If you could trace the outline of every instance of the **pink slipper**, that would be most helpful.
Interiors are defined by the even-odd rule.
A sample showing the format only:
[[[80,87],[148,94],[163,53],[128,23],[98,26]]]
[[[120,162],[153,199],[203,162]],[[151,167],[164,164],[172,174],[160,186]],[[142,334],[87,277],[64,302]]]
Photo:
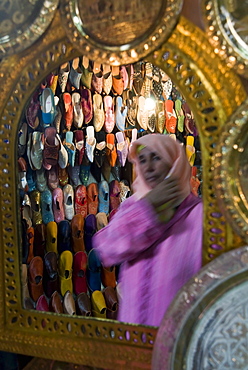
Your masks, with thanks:
[[[127,143],[124,136],[123,132],[118,132],[116,133],[117,145],[117,153],[119,161],[122,167],[126,166],[125,165],[128,153],[128,148]]]

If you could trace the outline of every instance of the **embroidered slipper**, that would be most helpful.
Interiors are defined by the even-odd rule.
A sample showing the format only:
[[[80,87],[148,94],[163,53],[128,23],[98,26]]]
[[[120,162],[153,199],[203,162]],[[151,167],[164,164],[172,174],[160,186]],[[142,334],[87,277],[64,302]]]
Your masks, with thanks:
[[[69,80],[72,86],[76,88],[77,89],[79,89],[80,85],[81,75],[82,77],[82,71],[79,65],[79,59],[78,57],[72,60],[71,68],[69,74]]]
[[[116,133],[117,145],[117,155],[120,163],[122,167],[124,167],[127,159],[128,152],[128,148],[127,143],[124,136],[123,132],[118,132]]]
[[[61,295],[64,296],[68,290],[71,294],[73,292],[72,277],[72,272],[73,256],[71,251],[67,250],[64,250],[59,257],[58,263],[59,271],[60,283],[60,287]]]
[[[108,219],[106,213],[104,212],[99,212],[96,214],[96,218],[97,230],[98,231],[105,227],[108,223]]]
[[[98,187],[97,183],[92,183],[88,185],[86,189],[87,193],[87,213],[96,215],[98,211],[98,202],[99,204],[98,197]]]
[[[155,131],[156,125],[156,107],[155,105],[153,109],[149,109],[148,112],[148,129],[153,133]]]
[[[128,122],[131,126],[135,126],[137,121],[136,117],[137,117],[138,99],[139,98],[130,92],[132,91],[128,91],[128,95],[126,100],[127,110],[127,124]]]
[[[67,220],[63,220],[59,222],[58,227],[58,253],[60,254],[64,251],[71,251],[72,253],[71,240],[71,233],[70,222]]]
[[[98,204],[99,211],[100,213],[104,213],[107,215],[109,212],[109,186],[107,182],[108,181],[103,180],[99,185],[99,196],[98,194],[99,200],[99,206]]]
[[[66,168],[68,164],[68,153],[66,149],[62,143],[61,140],[60,136],[57,134],[56,133],[56,138],[57,138],[60,144],[59,156],[58,161],[59,167],[62,169]]]
[[[85,220],[84,233],[85,249],[88,254],[92,249],[92,240],[93,236],[96,232],[96,218],[94,214],[90,214],[86,216]]]
[[[72,98],[70,94],[66,92],[66,93],[63,94],[64,112],[64,117],[66,129],[69,130],[71,129],[71,127],[73,119],[73,111],[72,102]]]
[[[185,122],[184,120],[185,127],[188,132],[193,135],[194,133],[194,125],[195,127],[194,121],[192,115],[192,113],[187,103],[185,101],[182,105],[182,109],[184,113],[185,117]]]
[[[112,87],[112,76],[111,67],[109,65],[105,64],[103,64],[103,92],[107,95],[109,95],[111,91]]]
[[[94,290],[91,296],[92,314],[93,317],[102,318],[106,318],[106,313],[107,309],[105,300],[103,294],[100,290]]]
[[[118,312],[118,299],[116,289],[110,286],[108,286],[102,291],[103,293],[107,308],[106,316],[108,319],[117,320]]]
[[[139,124],[142,129],[147,130],[148,126],[148,112],[145,108],[145,97],[143,96],[139,96],[138,101],[138,105],[137,120]]]
[[[26,122],[24,122],[21,127],[18,133],[18,156],[20,157],[24,155],[26,151],[27,141],[27,130],[28,126]]]
[[[125,127],[125,123],[127,114],[127,106],[125,106],[123,105],[123,101],[121,96],[117,96],[116,101],[116,124],[117,128],[121,131],[124,131]]]
[[[73,123],[76,128],[81,128],[83,124],[84,118],[81,102],[81,96],[78,92],[74,92],[72,95],[72,99],[73,115]]]
[[[86,274],[88,287],[90,292],[94,292],[96,290],[100,290],[101,288],[101,262],[95,249],[94,248],[89,251],[88,258],[88,264]],[[91,232],[93,231],[92,229]]]
[[[86,147],[85,145],[86,154],[90,162],[93,162],[94,158],[94,151],[96,144],[96,139],[94,135],[94,127],[92,126],[88,126],[86,130]]]
[[[25,114],[26,116],[28,126],[35,130],[39,125],[40,121],[39,123],[40,102],[38,96],[38,92],[36,92],[32,97],[30,102],[27,107]]]
[[[84,241],[84,217],[80,214],[75,214],[71,222],[71,228],[72,244],[72,248],[74,253],[75,253],[79,251],[83,251],[85,250]]]
[[[184,128],[184,121],[185,119],[184,114],[182,108],[182,103],[180,99],[177,99],[175,102],[175,110],[177,117],[178,122],[177,124],[177,128],[179,132],[183,132]]]
[[[165,104],[166,112],[166,129],[168,133],[170,133],[175,134],[176,130],[177,122],[177,118],[174,109],[174,103],[171,99],[167,100]]]
[[[87,261],[87,254],[83,251],[79,251],[74,255],[73,260],[73,271],[72,275],[73,287],[74,293],[77,295],[81,293],[87,293],[86,273]]]
[[[100,94],[97,93],[93,95],[93,109],[94,111],[93,124],[96,132],[99,132],[102,128],[104,124],[105,119],[105,115],[103,106],[103,102],[102,97]]]
[[[126,90],[128,87],[129,81],[128,74],[127,70],[125,66],[121,66],[120,69],[120,75],[122,79],[123,83],[123,90]]]
[[[95,73],[93,73],[92,80],[91,84],[92,90],[99,94],[101,94],[103,89],[103,75],[101,69],[99,72]]]
[[[198,190],[201,183],[200,182],[200,181],[197,176],[197,168],[196,166],[192,166],[191,178],[190,182],[191,188],[192,193],[196,196],[198,197],[199,195]]]
[[[40,103],[42,115],[43,126],[46,127],[50,126],[50,124],[54,121],[55,113],[55,104],[53,91],[49,88],[45,88],[42,93],[40,97]]]
[[[110,183],[109,187],[110,195],[110,211],[112,211],[114,209],[118,209],[118,208],[120,204],[120,189],[119,182],[115,180],[112,180]]]
[[[88,294],[83,292],[84,293],[80,293],[76,298],[76,301],[77,315],[81,316],[85,316],[87,317],[91,316],[91,302],[89,297]]]
[[[96,140],[96,145],[94,155],[94,160],[98,167],[101,168],[103,164],[104,159],[106,154],[106,134],[104,131],[103,131],[96,132],[96,136],[95,134]]]
[[[115,95],[122,95],[124,89],[124,85],[122,77],[120,73],[120,67],[116,66],[112,66],[112,90]]]
[[[126,66],[126,68],[128,75],[128,84],[127,88],[131,91],[133,87],[133,81],[134,71],[133,64],[130,64]]]
[[[115,145],[115,138],[114,134],[111,133],[106,135],[106,156],[111,167],[114,167],[116,163],[117,157],[117,153]]]
[[[78,130],[74,131],[74,139],[76,150],[75,165],[81,165],[82,163],[83,158],[85,150],[85,147],[84,134],[82,130]]]
[[[159,67],[155,66],[153,66],[153,91],[155,95],[158,99],[160,99],[163,93],[163,90],[161,82],[162,77],[161,75],[161,71]]]
[[[156,127],[157,132],[161,133],[162,134],[164,130],[165,124],[165,115],[164,102],[161,100],[157,100],[156,107],[157,114]]]
[[[82,64],[81,68],[82,70],[81,81],[84,87],[88,89],[92,88],[91,87],[91,83],[93,74],[93,72],[90,68],[90,65],[89,60],[86,56],[83,56],[82,60]]]
[[[70,164],[68,167],[67,166],[69,176],[71,183],[71,184],[74,188],[82,184],[79,177],[80,173],[80,166],[78,165],[72,167]]]
[[[131,191],[127,180],[122,180],[119,182],[120,190],[120,201],[122,202],[127,199],[127,198],[131,196]]]
[[[81,99],[83,113],[84,115],[84,122],[86,125],[89,124],[93,117],[93,113],[92,96],[91,91],[88,89],[85,88],[81,90],[82,101]]]
[[[76,188],[75,193],[75,212],[76,214],[80,214],[85,218],[87,215],[87,197],[86,186],[84,185],[80,185]]]
[[[144,81],[144,77],[142,72],[143,64],[143,63],[138,62],[134,64],[133,67],[134,72],[133,73],[133,88],[136,94],[136,95],[140,95],[142,90],[142,88]]]
[[[56,254],[58,253],[57,248],[57,234],[58,230],[57,223],[54,221],[50,221],[46,226],[46,251],[49,252],[55,252]]]
[[[52,205],[54,217],[54,220],[58,223],[63,220],[64,220],[65,217],[63,203],[63,192],[61,188],[57,188],[53,190],[52,195]]]
[[[48,189],[41,193],[41,204],[42,220],[45,225],[49,223],[50,222],[54,221],[54,217],[51,205],[52,205],[52,195],[51,191]]]
[[[106,287],[110,287],[114,288],[116,287],[116,283],[115,266],[107,267],[102,266],[101,269],[101,278],[102,284],[106,289]]]
[[[75,146],[73,142],[73,132],[67,130],[65,138],[64,146],[68,154],[68,163],[73,167],[75,164],[75,160],[76,150]]]
[[[43,154],[44,146],[42,138],[43,134],[42,133],[38,131],[34,131],[32,134],[32,139],[31,137],[32,143],[30,153],[30,158],[33,166],[36,170],[40,170],[42,166],[43,160]]]
[[[104,103],[105,117],[104,126],[105,130],[107,133],[111,133],[114,128],[115,124],[115,118],[114,109],[113,100],[111,96],[107,95],[108,96],[104,96]]]
[[[69,62],[65,62],[67,63],[62,64],[59,69],[58,78],[58,83],[61,89],[61,92],[64,93],[67,83],[70,70],[70,66]]]
[[[75,213],[74,208],[74,191],[72,185],[68,184],[63,187],[63,200],[64,204],[65,218],[70,221],[71,221]]]
[[[56,165],[58,162],[59,157],[60,143],[56,135],[56,129],[53,127],[49,127],[45,129],[44,136],[44,140],[43,161],[43,167],[48,170],[50,170],[52,166]]]
[[[194,136],[191,135],[187,135],[186,140],[186,154],[189,162],[191,166],[193,166],[195,158],[195,153],[194,140]]]

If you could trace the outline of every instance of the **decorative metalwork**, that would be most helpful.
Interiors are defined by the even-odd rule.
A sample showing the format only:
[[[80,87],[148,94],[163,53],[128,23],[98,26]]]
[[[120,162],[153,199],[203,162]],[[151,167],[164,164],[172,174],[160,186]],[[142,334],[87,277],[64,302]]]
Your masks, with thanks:
[[[23,53],[4,59],[0,65],[0,81],[3,91],[0,107],[1,126],[0,131],[0,150],[1,192],[0,196],[1,218],[1,246],[0,262],[4,279],[0,279],[0,303],[4,309],[0,313],[0,333],[1,349],[44,358],[49,358],[111,369],[138,368],[143,369],[150,368],[153,346],[158,328],[134,325],[100,319],[73,317],[23,309],[21,300],[19,208],[17,202],[17,182],[16,155],[18,126],[24,109],[32,94],[47,75],[63,63],[83,54],[70,43],[61,24],[60,15],[58,11],[50,28],[41,41],[29,49],[29,53]],[[204,255],[205,263],[232,246],[234,235],[231,229],[226,225],[217,205],[214,189],[212,169],[216,143],[227,118],[244,100],[246,95],[237,76],[225,66],[215,54],[201,31],[182,18],[167,43],[149,57],[150,61],[164,69],[182,92],[194,113],[201,140],[202,157],[204,172],[203,177],[204,187],[203,191],[205,212]],[[221,250],[214,249],[212,244],[220,244]],[[214,228],[219,229],[221,233],[216,233]],[[228,85],[228,90],[222,87]],[[15,64],[15,68],[9,67]]]
[[[248,266],[248,246],[224,254],[204,268],[182,288],[164,318],[158,332],[154,348],[152,364],[154,369],[203,369],[243,369],[247,367],[248,353],[247,341],[248,323],[247,300],[247,293],[248,282],[247,278]]]
[[[247,172],[248,166],[247,157],[248,139],[247,135],[248,115],[247,109],[248,105],[248,101],[246,100],[229,119],[222,132],[216,151],[215,160],[215,173],[216,187],[220,205],[221,208],[234,229],[247,243],[248,239],[248,193]]]
[[[46,1],[32,0],[22,0],[21,2],[17,0],[10,1],[0,1],[0,58],[17,53],[25,49],[34,43],[45,31],[51,22],[58,4],[59,0],[50,0]]]
[[[182,7],[182,0],[157,0],[153,1],[152,6],[149,0],[132,0],[128,2],[121,0],[117,1],[111,0],[94,0],[86,2],[81,0],[70,1],[66,0],[62,0],[60,8],[64,24],[67,34],[74,46],[88,55],[94,60],[117,65],[132,63],[142,58],[146,55],[159,47],[168,38],[176,24]]]
[[[214,48],[214,52],[224,59],[228,66],[232,68],[235,68],[238,73],[247,77],[248,75],[248,22],[247,24],[248,16],[248,4],[247,0],[243,1],[231,0],[206,0],[202,2],[205,21],[207,29],[207,34],[211,43]]]

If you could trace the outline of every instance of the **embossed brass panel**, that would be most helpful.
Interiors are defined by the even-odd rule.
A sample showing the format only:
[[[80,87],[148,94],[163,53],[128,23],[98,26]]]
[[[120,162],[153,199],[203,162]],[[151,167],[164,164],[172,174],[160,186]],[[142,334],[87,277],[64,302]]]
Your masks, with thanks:
[[[248,246],[222,255],[209,264],[187,283],[177,296],[164,318],[157,335],[153,357],[153,370],[172,369],[176,370],[187,369],[214,369],[218,370],[227,369],[245,369],[247,364],[247,333],[248,329],[247,312],[247,294]]]
[[[176,24],[182,7],[182,0],[157,0],[153,1],[152,6],[150,0],[132,0],[128,2],[124,0],[110,0],[106,1],[102,0],[93,0],[89,1],[77,0],[72,1],[62,0],[60,7],[64,25],[68,36],[75,47],[82,50],[94,60],[100,60],[103,62],[118,65],[132,63],[140,59],[160,46],[169,36]]]
[[[247,153],[248,147],[247,126],[248,122],[247,99],[230,118],[223,129],[217,149],[215,160],[215,173],[216,187],[220,205],[227,218],[236,232],[247,242],[248,240],[248,185],[247,181],[248,175],[247,170],[248,166]]]
[[[230,67],[235,69],[238,73],[247,77],[248,75],[248,1],[226,0],[208,0],[206,1],[202,1],[202,6],[207,30],[207,34],[216,54],[218,54],[226,63]]]
[[[16,0],[10,1],[0,1],[0,58],[22,51],[34,43],[45,31],[51,22],[54,16],[59,0],[39,1],[41,0],[24,0],[20,1]]]

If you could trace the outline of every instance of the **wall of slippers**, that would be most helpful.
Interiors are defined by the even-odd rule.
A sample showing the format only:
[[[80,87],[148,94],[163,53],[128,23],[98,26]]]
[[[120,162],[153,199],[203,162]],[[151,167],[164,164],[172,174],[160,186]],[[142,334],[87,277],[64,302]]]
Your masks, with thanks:
[[[24,308],[61,313],[116,319],[118,308],[118,266],[103,267],[91,243],[94,233],[107,225],[122,201],[131,195],[132,167],[128,160],[129,145],[137,138],[148,133],[156,132],[169,135],[181,141],[185,148],[188,159],[192,167],[192,192],[201,197],[201,153],[199,139],[193,116],[185,100],[165,73],[157,67],[147,62],[139,62],[128,66],[112,67],[94,62],[83,56],[72,60],[62,65],[47,77],[34,93],[27,105],[20,124],[18,139],[18,179],[22,232],[22,292]]]

